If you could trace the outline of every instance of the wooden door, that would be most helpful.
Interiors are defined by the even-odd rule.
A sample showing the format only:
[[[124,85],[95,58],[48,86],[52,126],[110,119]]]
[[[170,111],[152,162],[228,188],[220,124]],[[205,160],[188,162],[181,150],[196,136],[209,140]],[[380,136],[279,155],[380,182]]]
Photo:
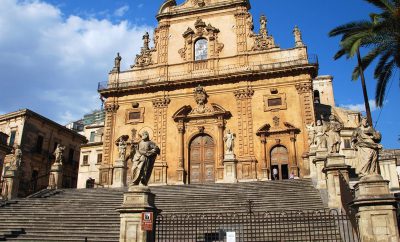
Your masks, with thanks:
[[[202,135],[197,137],[191,142],[190,149],[190,184],[196,184],[211,183],[215,182],[215,145],[213,140],[210,136],[206,135]]]
[[[279,179],[287,179],[288,177],[287,172],[288,174],[288,169],[289,157],[288,150],[283,146],[276,146],[271,152],[271,163],[272,167],[276,167],[277,168],[279,173],[278,178]],[[271,170],[271,177],[273,177],[273,174]]]

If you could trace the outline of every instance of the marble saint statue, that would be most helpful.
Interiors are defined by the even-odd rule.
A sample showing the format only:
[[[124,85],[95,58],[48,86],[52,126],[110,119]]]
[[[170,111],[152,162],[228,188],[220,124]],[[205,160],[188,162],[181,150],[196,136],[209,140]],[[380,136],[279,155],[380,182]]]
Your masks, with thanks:
[[[329,130],[327,134],[328,134],[328,152],[338,154],[340,150],[341,141],[340,132],[342,129],[342,124],[336,120],[335,116],[333,115],[332,114],[329,118],[330,122],[329,123]]]
[[[63,158],[63,153],[65,149],[65,147],[60,145],[61,144],[58,144],[56,149],[55,150],[53,154],[55,155],[55,163],[58,164],[62,164]]]
[[[382,145],[379,144],[382,138],[381,133],[377,131],[372,127],[370,126],[366,117],[362,117],[361,124],[353,133],[352,138],[352,142],[353,148],[357,149],[357,157],[360,170],[358,175],[361,177],[372,174],[379,174],[378,154],[380,149],[382,149]]]
[[[315,139],[316,133],[314,123],[309,124],[311,125],[306,125],[307,130],[308,134],[308,143],[310,146],[315,144]]]
[[[10,166],[10,169],[15,170],[17,170],[19,167],[22,161],[22,152],[19,145],[16,145],[14,148],[14,156],[12,162]]]
[[[315,137],[317,149],[326,149],[327,147],[327,141],[326,136],[327,138],[326,131],[326,127],[322,122],[321,120],[317,120],[316,126],[315,129]]]
[[[236,136],[234,133],[230,133],[232,132],[228,129],[226,134],[224,138],[226,148],[225,153],[226,154],[233,154],[234,148],[234,143]]]
[[[154,164],[156,158],[160,153],[160,149],[155,143],[150,140],[148,131],[144,131],[141,135],[141,140],[138,145],[137,150],[135,150],[132,160],[133,163],[131,172],[132,176],[132,185],[136,186],[139,185],[147,186],[151,176]]]

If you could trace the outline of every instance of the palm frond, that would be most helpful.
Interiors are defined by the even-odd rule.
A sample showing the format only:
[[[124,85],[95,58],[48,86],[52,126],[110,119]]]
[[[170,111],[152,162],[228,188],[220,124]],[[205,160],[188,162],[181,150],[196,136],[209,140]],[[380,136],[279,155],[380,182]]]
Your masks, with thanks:
[[[388,11],[388,10],[392,12],[395,7],[391,0],[383,0],[363,0],[370,3],[379,8],[383,11]]]
[[[381,52],[385,49],[381,47],[377,47],[372,50],[365,56],[362,58],[361,63],[363,70],[367,69],[367,68],[375,58],[381,54],[383,53]],[[360,67],[361,66],[357,65],[354,70],[352,76],[352,80],[356,80],[359,78],[360,74]]]
[[[384,103],[386,91],[386,88],[390,78],[391,78],[393,71],[394,64],[394,60],[393,60],[389,62],[383,67],[383,68],[377,80],[377,88],[375,98],[376,104],[378,107],[382,107]]]
[[[374,72],[374,77],[377,78],[380,76],[384,69],[386,64],[387,64],[388,60],[391,56],[391,52],[389,51],[385,51],[387,52],[383,53],[378,62]]]
[[[350,35],[354,33],[356,33],[367,30],[367,29],[371,28],[371,22],[367,21],[363,20],[365,21],[356,21],[341,25],[335,28],[329,32],[329,36],[332,37],[340,35]]]

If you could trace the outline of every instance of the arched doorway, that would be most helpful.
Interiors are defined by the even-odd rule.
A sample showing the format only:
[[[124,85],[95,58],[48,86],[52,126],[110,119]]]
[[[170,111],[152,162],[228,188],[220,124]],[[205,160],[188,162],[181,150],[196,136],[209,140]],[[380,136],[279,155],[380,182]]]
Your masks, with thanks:
[[[190,145],[190,151],[189,149],[190,157],[189,161],[190,165],[190,172],[189,178],[190,184],[196,184],[211,183],[215,182],[215,144],[213,139],[210,135],[202,134],[193,139]]]
[[[289,161],[289,157],[288,150],[283,146],[275,146],[271,151],[271,175],[272,179],[274,176],[274,169],[276,169],[278,173],[276,178],[280,180],[284,179],[288,179],[289,177],[289,165],[288,167]]]

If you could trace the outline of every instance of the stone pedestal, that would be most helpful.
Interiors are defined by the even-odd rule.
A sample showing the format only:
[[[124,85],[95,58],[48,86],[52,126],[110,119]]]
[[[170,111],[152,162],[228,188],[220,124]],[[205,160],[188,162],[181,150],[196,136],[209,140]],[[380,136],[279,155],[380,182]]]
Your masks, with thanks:
[[[63,176],[63,165],[60,163],[54,163],[51,167],[48,186],[48,189],[58,189],[62,188]]]
[[[315,165],[314,161],[316,157],[316,153],[315,152],[311,152],[309,153],[308,154],[308,160],[310,168],[310,178],[316,180],[317,180],[316,166]]]
[[[140,186],[131,186],[128,191],[124,195],[124,199],[122,207],[117,209],[120,213],[121,222],[120,227],[120,242],[150,242],[154,241],[153,235],[152,231],[144,231],[141,226],[142,222],[142,212],[154,212],[153,223],[154,225],[155,221],[155,217],[158,212],[154,204],[155,196],[148,187]]]
[[[326,176],[324,172],[323,171],[324,166],[325,168],[325,164],[327,157],[327,149],[319,149],[321,150],[317,150],[315,160],[314,158],[313,163],[315,166],[316,171],[315,169],[317,181],[316,189],[325,189],[327,188],[326,183]]]
[[[224,178],[223,182],[226,183],[236,183],[238,182],[237,175],[237,162],[238,162],[234,157],[226,157],[226,159],[224,159]]]
[[[182,168],[178,168],[177,171],[177,183],[175,184],[180,185],[181,185],[185,184],[185,170]]]
[[[327,156],[327,160],[323,171],[326,175],[327,180],[328,204],[329,208],[342,208],[341,196],[340,183],[340,179],[339,175],[342,174],[344,178],[347,183],[349,182],[349,172],[350,166],[345,165],[345,156],[337,154],[331,154]]]
[[[397,169],[396,164],[396,160],[397,159],[394,158],[390,159],[383,159],[379,160],[379,164],[382,177],[390,182],[389,184],[389,188],[391,192],[398,192],[400,189],[397,171],[395,170]]]
[[[359,226],[360,238],[362,242],[399,242],[399,236],[396,213],[396,200],[390,192],[388,184],[390,182],[385,180],[379,175],[369,175],[361,179],[360,182],[355,185],[355,199],[351,205],[358,210],[357,215],[359,219]]]
[[[120,159],[116,161],[113,168],[113,182],[112,187],[118,188],[119,187],[126,187],[127,185],[127,171],[128,169],[124,160],[120,160]]]
[[[19,183],[19,175],[17,170],[9,170],[5,172],[4,177],[3,191],[2,192],[5,199],[9,200],[14,199],[18,197]]]
[[[270,175],[271,172],[269,168],[262,168],[262,175],[261,179],[262,181],[266,181],[271,180]]]

